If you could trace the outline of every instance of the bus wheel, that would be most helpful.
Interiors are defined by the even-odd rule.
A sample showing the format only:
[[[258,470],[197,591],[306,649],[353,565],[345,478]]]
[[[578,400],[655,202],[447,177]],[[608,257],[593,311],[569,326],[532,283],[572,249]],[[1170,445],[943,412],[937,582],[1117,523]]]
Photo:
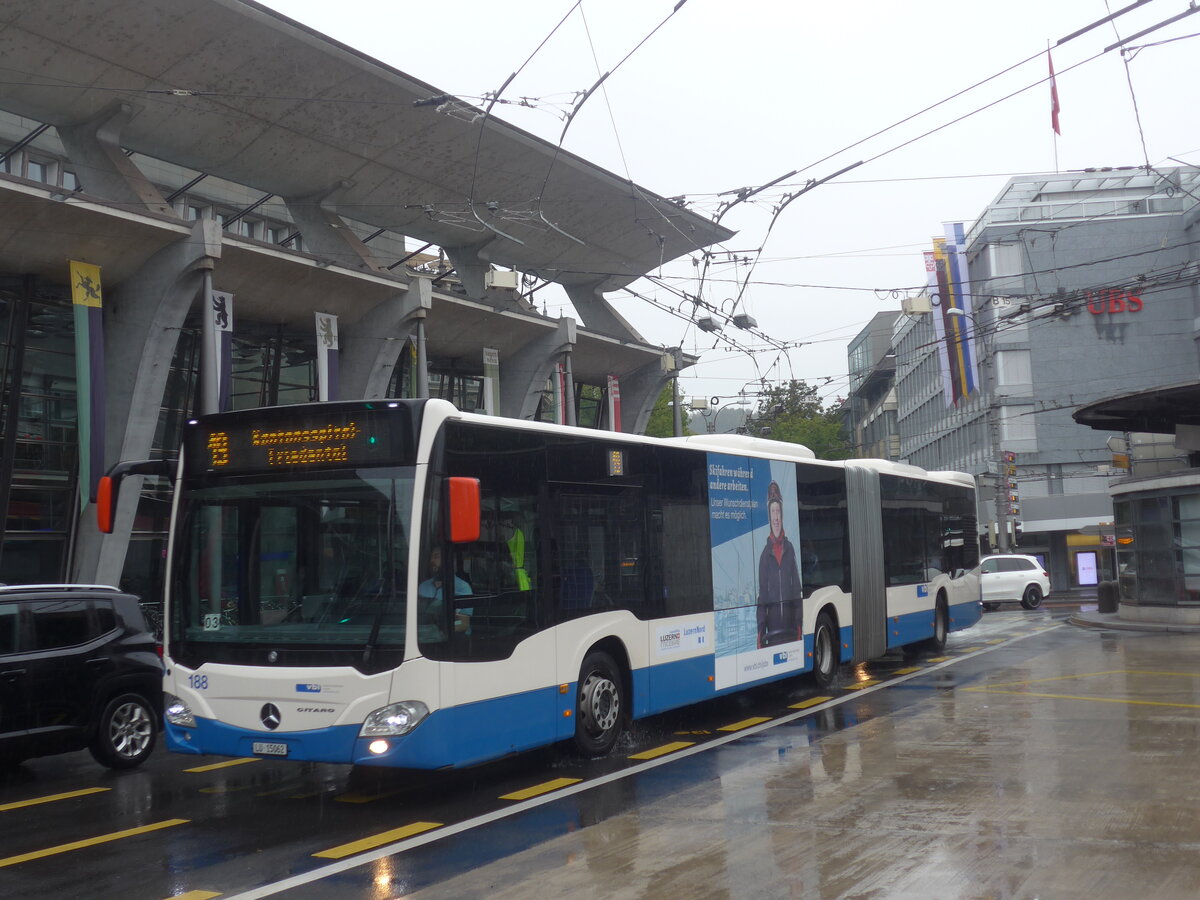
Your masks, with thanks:
[[[948,613],[945,597],[939,593],[934,613],[934,635],[923,642],[923,649],[935,653],[941,653],[945,647],[949,628]]]
[[[828,687],[833,681],[836,675],[839,663],[836,637],[832,621],[826,612],[821,612],[817,618],[813,639],[813,679],[818,688]]]
[[[619,667],[607,653],[597,651],[588,654],[581,667],[578,684],[575,737],[575,744],[581,753],[590,757],[604,756],[613,748],[623,729],[625,717],[625,692]]]

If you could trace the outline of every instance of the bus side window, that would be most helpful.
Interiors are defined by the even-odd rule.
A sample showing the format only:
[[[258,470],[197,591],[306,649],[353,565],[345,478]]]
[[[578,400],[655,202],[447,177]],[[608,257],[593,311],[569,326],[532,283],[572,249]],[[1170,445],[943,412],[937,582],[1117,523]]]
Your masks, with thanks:
[[[545,435],[534,432],[515,431],[466,422],[450,422],[445,425],[441,469],[447,475],[477,478],[481,486],[481,527],[479,539],[454,547],[461,560],[457,573],[471,588],[470,597],[455,605],[471,609],[469,626],[448,634],[447,646],[421,646],[433,658],[466,661],[498,660],[510,656],[518,643],[544,626],[547,618],[541,608],[542,528],[538,502],[545,479]]]

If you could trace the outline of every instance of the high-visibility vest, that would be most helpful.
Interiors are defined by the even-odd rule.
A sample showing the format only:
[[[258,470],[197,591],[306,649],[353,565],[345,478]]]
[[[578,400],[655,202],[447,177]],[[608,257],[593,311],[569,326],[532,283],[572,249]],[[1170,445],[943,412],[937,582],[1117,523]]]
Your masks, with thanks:
[[[522,529],[516,528],[511,538],[507,539],[507,544],[514,569],[518,590],[526,591],[531,589],[531,580],[524,567],[525,551],[525,539]]]

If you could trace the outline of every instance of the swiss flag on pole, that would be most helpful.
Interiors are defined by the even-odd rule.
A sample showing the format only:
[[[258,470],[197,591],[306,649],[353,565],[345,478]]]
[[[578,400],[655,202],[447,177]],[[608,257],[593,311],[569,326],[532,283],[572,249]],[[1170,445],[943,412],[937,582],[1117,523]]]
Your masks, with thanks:
[[[1060,107],[1052,58],[1049,49],[1047,55],[1049,70],[1049,76],[1051,107],[1051,118],[1053,130],[1056,134],[1061,135],[1059,117]]]

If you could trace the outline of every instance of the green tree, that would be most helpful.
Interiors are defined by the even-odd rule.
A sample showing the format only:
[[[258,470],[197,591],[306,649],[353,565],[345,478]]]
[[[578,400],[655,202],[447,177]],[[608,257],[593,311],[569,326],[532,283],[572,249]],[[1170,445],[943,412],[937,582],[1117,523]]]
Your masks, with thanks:
[[[806,445],[821,459],[846,459],[852,454],[852,447],[846,436],[841,412],[838,406],[826,408],[814,387],[801,380],[791,380],[781,385],[769,387],[760,398],[755,412],[747,421],[746,426],[748,435],[768,437],[773,440]]]
[[[674,437],[674,424],[672,398],[672,384],[668,383],[663,389],[657,399],[648,421],[645,433],[649,436],[660,437]],[[693,433],[687,428],[685,415],[683,434],[687,436]]]

